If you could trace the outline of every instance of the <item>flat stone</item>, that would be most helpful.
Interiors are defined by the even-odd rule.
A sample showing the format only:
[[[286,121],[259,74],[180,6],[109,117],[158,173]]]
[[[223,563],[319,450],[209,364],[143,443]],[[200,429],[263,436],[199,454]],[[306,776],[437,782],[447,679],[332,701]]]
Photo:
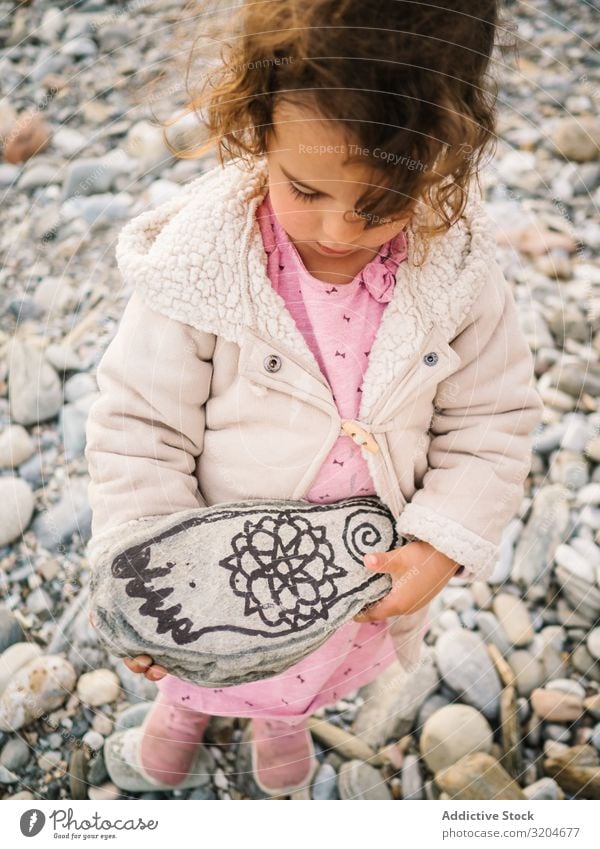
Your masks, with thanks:
[[[94,756],[90,759],[87,779],[91,785],[99,785],[106,781],[108,777],[104,757],[104,753],[102,748],[94,753]]]
[[[567,570],[572,574],[589,583],[594,583],[595,579],[595,571],[594,566],[570,546],[566,544],[562,544],[557,547],[554,557],[557,564]]]
[[[329,722],[311,716],[307,721],[308,726],[312,734],[328,748],[333,748],[346,758],[368,760],[376,755],[374,750],[362,739]]]
[[[4,766],[5,765],[0,764],[0,785],[4,784],[7,785],[19,782],[19,777]]]
[[[547,720],[563,722],[572,721],[578,719],[583,712],[583,703],[581,698],[572,694],[562,692],[557,690],[538,688],[531,693],[531,701],[533,708],[537,715],[543,719]]]
[[[76,679],[75,671],[70,663],[61,656],[46,655],[32,660],[20,669],[10,680],[0,698],[0,730],[9,731],[17,730],[31,723],[48,711],[51,711],[63,704],[74,688]]]
[[[343,764],[339,772],[338,783],[341,800],[391,800],[392,796],[383,776],[379,770],[359,760],[352,760]]]
[[[35,448],[34,443],[25,428],[20,425],[10,425],[1,432],[0,437],[0,468],[16,468],[22,463],[29,459],[34,454]]]
[[[422,661],[417,670],[407,674],[396,660],[360,691],[364,701],[357,713],[352,725],[352,732],[376,750],[391,738],[398,739],[411,731],[419,710],[426,699],[439,687],[439,677],[435,663],[433,650],[424,645]]]
[[[600,692],[584,699],[584,702],[583,702],[585,710],[589,712],[595,719],[600,720]]]
[[[70,481],[65,487],[59,500],[47,509],[36,516],[31,526],[38,539],[39,543],[50,552],[60,551],[62,546],[69,542],[76,532],[85,540],[90,538],[91,518],[91,511],[87,496],[89,479],[84,477]]]
[[[11,416],[14,422],[23,425],[38,424],[56,416],[62,404],[62,387],[58,375],[45,359],[42,351],[28,344],[13,338],[10,348],[9,371],[9,396]]]
[[[435,648],[436,663],[445,682],[462,697],[464,701],[481,711],[489,719],[495,718],[498,714],[501,683],[497,672],[485,646],[478,634],[457,629],[444,632],[437,641]]]
[[[566,678],[555,678],[545,683],[545,689],[555,690],[573,695],[582,700],[585,698],[586,692],[584,687],[578,682],[572,679]]]
[[[588,651],[585,645],[578,645],[573,652],[570,659],[573,665],[577,671],[594,681],[600,684],[600,663],[593,658]]]
[[[493,594],[488,584],[483,581],[474,581],[471,587],[473,598],[477,606],[482,610],[489,610],[491,607],[493,599]]]
[[[31,642],[19,642],[12,645],[4,651],[0,657],[0,694],[2,694],[8,684],[17,672],[20,669],[26,665],[32,660],[41,656],[42,652],[41,648],[35,643]]]
[[[596,660],[600,660],[600,628],[596,627],[589,634],[587,638],[586,643],[587,648],[590,653]]]
[[[88,792],[89,799],[96,801],[109,801],[118,799],[120,794],[119,788],[111,782],[107,782],[100,786],[90,786]]]
[[[77,355],[72,349],[67,346],[54,343],[47,346],[45,352],[45,356],[48,361],[60,375],[66,371],[81,369],[82,365]],[[64,383],[65,397],[66,401],[71,401],[66,390],[68,381]]]
[[[14,771],[22,768],[29,762],[31,755],[31,750],[27,743],[20,737],[14,737],[5,744],[0,755],[0,764],[9,770]]]
[[[12,612],[6,607],[0,605],[0,655],[10,646],[24,639],[24,633],[18,621]]]
[[[525,650],[516,650],[507,657],[507,661],[515,676],[515,684],[520,695],[528,697],[534,689],[538,688],[544,683],[545,675],[544,667],[540,659],[534,656],[529,652]]]
[[[436,774],[435,780],[441,789],[446,792],[451,799],[466,799],[497,800],[508,799],[521,800],[526,798],[518,783],[509,775],[492,755],[482,752],[477,752],[466,755],[455,764]]]
[[[539,601],[544,598],[549,587],[552,574],[552,564],[555,551],[563,541],[570,521],[569,500],[569,493],[566,487],[561,484],[552,484],[539,489],[534,497],[530,516],[516,547],[511,575],[512,580],[524,589],[526,597],[533,601]],[[552,516],[552,521],[548,522],[548,516]]]
[[[592,626],[600,616],[600,590],[597,586],[562,566],[558,565],[555,570],[555,577],[561,588],[562,593],[569,604],[585,622]]]
[[[504,629],[508,638],[514,646],[520,647],[528,645],[533,638],[534,632],[527,607],[519,597],[508,593],[499,593],[493,599],[493,610]]]
[[[524,788],[523,792],[528,800],[564,800],[564,794],[558,783],[554,779],[546,777],[539,780]]]
[[[108,192],[116,175],[120,172],[115,159],[110,157],[100,157],[96,159],[90,158],[83,158],[77,159],[68,164],[64,177],[62,200],[74,196],[87,196],[95,194]]]
[[[402,795],[404,800],[420,800],[424,798],[423,776],[422,775],[418,756],[413,754],[407,754],[404,759],[401,770],[401,775]]]
[[[543,762],[544,771],[550,776],[554,778],[563,790],[571,795],[587,799],[600,799],[600,760],[597,752],[592,746],[584,745],[569,747],[557,752]]]
[[[151,641],[154,661],[163,665],[174,675],[201,686],[230,686],[269,678],[289,668],[320,646],[336,628],[352,619],[361,609],[388,594],[392,580],[387,573],[368,575],[351,542],[354,526],[371,530],[380,547],[388,546],[394,535],[394,516],[376,497],[362,497],[315,505],[281,499],[262,500],[260,507],[245,500],[225,509],[220,504],[187,510],[182,513],[143,519],[125,532],[117,529],[102,540],[101,551],[92,544],[86,549],[92,572],[90,602],[98,635],[112,651],[125,658],[143,653]],[[272,540],[273,563],[268,567],[264,557],[259,557],[261,567],[274,575],[283,567],[275,552],[290,549],[289,540],[298,534],[298,522],[302,527],[300,547],[327,563],[313,588],[294,572],[295,590],[284,593],[281,575],[258,587],[242,553],[246,543],[258,558],[253,540]],[[170,611],[174,611],[167,626],[162,602],[167,592]],[[147,602],[140,603],[140,580],[144,585]],[[311,627],[296,628],[297,616]],[[216,571],[209,566],[215,561],[225,568]],[[190,592],[190,586],[203,587],[203,592]],[[165,557],[175,568],[164,569]],[[373,547],[365,543],[365,554]],[[291,551],[285,561],[293,562]]]
[[[557,152],[570,160],[583,163],[597,159],[600,154],[600,122],[593,116],[578,115],[574,117],[565,117],[558,120],[552,132],[551,138]]]
[[[313,780],[312,787],[312,800],[334,800],[339,797],[337,785],[337,772],[331,764],[327,763],[323,763],[318,769]]]
[[[453,764],[465,755],[475,751],[490,752],[493,739],[492,729],[483,715],[472,706],[459,704],[450,704],[437,711],[425,722],[419,743],[421,755],[430,769],[435,773]]]
[[[0,516],[0,546],[8,545],[18,539],[28,527],[34,510],[34,501],[32,489],[27,482],[15,476],[0,477],[0,502],[3,506]]]
[[[476,612],[476,624],[481,636],[485,643],[490,643],[496,646],[503,656],[508,655],[512,650],[512,646],[501,623],[493,612],[485,610]]]
[[[119,731],[128,728],[140,726],[143,722],[146,716],[152,707],[152,703],[148,702],[140,702],[140,703],[132,705],[119,713],[116,718],[114,730]]]

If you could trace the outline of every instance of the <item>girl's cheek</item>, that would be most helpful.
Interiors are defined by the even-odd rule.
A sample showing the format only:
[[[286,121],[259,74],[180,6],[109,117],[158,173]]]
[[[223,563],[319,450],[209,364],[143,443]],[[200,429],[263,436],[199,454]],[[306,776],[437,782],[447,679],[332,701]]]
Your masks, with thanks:
[[[286,232],[293,237],[300,238],[314,230],[317,225],[317,215],[315,211],[311,211],[304,208],[300,209],[292,202],[287,198],[283,196],[285,189],[281,190],[276,187],[270,190],[270,194],[272,207],[277,219]]]

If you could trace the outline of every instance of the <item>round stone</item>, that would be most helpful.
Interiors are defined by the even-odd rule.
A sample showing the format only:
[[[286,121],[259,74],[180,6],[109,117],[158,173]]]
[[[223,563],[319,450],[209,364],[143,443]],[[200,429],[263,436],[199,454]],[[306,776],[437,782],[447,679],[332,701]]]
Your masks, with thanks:
[[[11,771],[19,770],[26,765],[30,758],[31,754],[30,748],[24,740],[18,736],[9,740],[4,747],[0,756],[0,764]]]
[[[466,754],[477,751],[490,752],[493,739],[492,729],[483,715],[472,706],[460,704],[450,704],[436,711],[425,723],[419,744],[422,757],[431,771],[435,773],[453,764]]]
[[[595,627],[589,634],[587,638],[586,643],[587,648],[590,653],[596,660],[600,660],[600,627]]]
[[[83,674],[80,678],[77,685],[77,694],[82,702],[90,706],[95,707],[116,701],[120,694],[120,683],[118,677],[112,670],[106,669],[99,669]]]

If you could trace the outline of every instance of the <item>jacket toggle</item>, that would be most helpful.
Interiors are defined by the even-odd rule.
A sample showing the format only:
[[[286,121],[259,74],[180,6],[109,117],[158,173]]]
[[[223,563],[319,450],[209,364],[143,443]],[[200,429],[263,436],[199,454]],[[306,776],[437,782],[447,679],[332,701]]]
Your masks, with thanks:
[[[379,450],[379,446],[367,428],[364,424],[355,420],[344,420],[341,425],[340,434],[344,434],[352,438],[354,442],[372,453],[377,453]]]

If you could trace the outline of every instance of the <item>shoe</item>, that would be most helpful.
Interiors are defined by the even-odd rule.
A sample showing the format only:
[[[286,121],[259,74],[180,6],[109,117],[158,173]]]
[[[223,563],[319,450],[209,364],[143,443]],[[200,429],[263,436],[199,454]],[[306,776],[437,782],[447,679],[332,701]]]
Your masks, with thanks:
[[[134,792],[157,789],[170,790],[197,787],[209,782],[215,768],[214,758],[202,744],[203,735],[212,717],[172,704],[160,692],[152,708],[140,727],[126,729],[110,736],[105,743],[105,760],[108,773],[117,787]]]
[[[256,718],[250,722],[247,729],[246,741],[250,743],[253,779],[261,791],[269,795],[288,795],[306,787],[311,781],[318,764],[311,735],[304,719],[293,722],[285,720]]]

